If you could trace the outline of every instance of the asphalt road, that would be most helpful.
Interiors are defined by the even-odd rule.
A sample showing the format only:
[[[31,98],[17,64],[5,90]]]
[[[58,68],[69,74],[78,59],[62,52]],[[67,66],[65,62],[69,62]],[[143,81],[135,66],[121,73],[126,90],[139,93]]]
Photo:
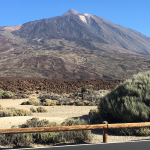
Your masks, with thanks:
[[[140,141],[123,142],[117,143],[106,143],[90,144],[84,144],[72,145],[56,146],[52,146],[44,148],[21,148],[15,150],[25,150],[25,149],[32,150],[50,150],[48,149],[53,150],[150,150],[150,140],[142,140]],[[14,150],[16,149],[12,149]]]

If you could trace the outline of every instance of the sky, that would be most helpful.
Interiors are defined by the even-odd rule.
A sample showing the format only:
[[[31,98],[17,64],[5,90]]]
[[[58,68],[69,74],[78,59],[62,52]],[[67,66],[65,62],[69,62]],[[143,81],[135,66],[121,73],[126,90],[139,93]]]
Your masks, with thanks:
[[[49,18],[57,16],[60,16],[66,12],[71,9],[74,9],[81,13],[86,13],[94,15],[97,15],[114,23],[123,26],[137,31],[149,37],[150,37],[150,0],[0,0],[0,26],[10,26],[19,25],[27,22],[41,19],[45,18]]]

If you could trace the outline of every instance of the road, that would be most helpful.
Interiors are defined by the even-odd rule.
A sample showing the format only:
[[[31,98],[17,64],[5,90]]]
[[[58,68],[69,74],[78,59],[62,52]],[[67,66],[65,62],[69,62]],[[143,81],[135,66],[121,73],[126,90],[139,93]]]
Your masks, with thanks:
[[[106,143],[90,144],[85,144],[71,145],[55,146],[46,147],[42,148],[19,148],[15,150],[25,150],[25,149],[32,150],[50,150],[48,149],[53,150],[150,150],[150,140],[142,140],[140,141],[123,142],[117,143]],[[12,149],[14,150],[16,149]]]

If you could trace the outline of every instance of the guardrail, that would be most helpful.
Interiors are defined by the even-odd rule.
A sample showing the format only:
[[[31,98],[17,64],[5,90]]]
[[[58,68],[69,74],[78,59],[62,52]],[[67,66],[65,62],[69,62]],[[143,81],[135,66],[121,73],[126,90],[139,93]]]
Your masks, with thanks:
[[[140,127],[138,128],[143,127],[150,127],[150,122],[133,123],[114,124],[108,124],[108,122],[107,121],[103,121],[103,124],[89,125],[84,125],[68,126],[64,126],[48,127],[44,127],[28,128],[20,128],[4,129],[0,129],[0,134],[6,134],[23,133],[27,133],[44,132],[52,132],[67,131],[84,130],[91,130],[102,129],[103,131],[103,142],[106,143],[108,142],[108,129],[117,128],[131,128]]]

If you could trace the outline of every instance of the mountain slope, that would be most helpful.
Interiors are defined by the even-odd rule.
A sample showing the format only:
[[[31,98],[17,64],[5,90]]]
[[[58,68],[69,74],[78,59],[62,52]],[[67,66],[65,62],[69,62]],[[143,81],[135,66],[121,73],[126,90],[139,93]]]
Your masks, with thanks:
[[[104,78],[111,79],[126,79],[132,77],[133,74],[140,72],[149,70],[150,66],[150,58],[148,54],[150,53],[150,38],[143,35],[135,31],[112,23],[96,15],[84,14],[80,13],[75,10],[70,10],[61,16],[29,22],[22,25],[14,26],[10,27],[8,26],[0,28],[0,76],[10,76],[33,77],[41,77],[53,79],[61,79],[80,80]]]
[[[98,16],[94,15],[86,14],[82,14],[74,10],[70,10],[61,16],[59,16],[47,19],[43,19],[23,24],[20,29],[12,32],[14,34],[21,37],[22,38],[26,38],[32,40],[39,40],[37,41],[48,39],[62,39],[60,38],[69,39],[83,39],[87,40],[96,41],[102,43],[115,45],[128,50],[131,51],[138,52],[136,53],[150,54],[150,38],[147,37],[137,32],[127,28],[117,25],[106,20]]]

